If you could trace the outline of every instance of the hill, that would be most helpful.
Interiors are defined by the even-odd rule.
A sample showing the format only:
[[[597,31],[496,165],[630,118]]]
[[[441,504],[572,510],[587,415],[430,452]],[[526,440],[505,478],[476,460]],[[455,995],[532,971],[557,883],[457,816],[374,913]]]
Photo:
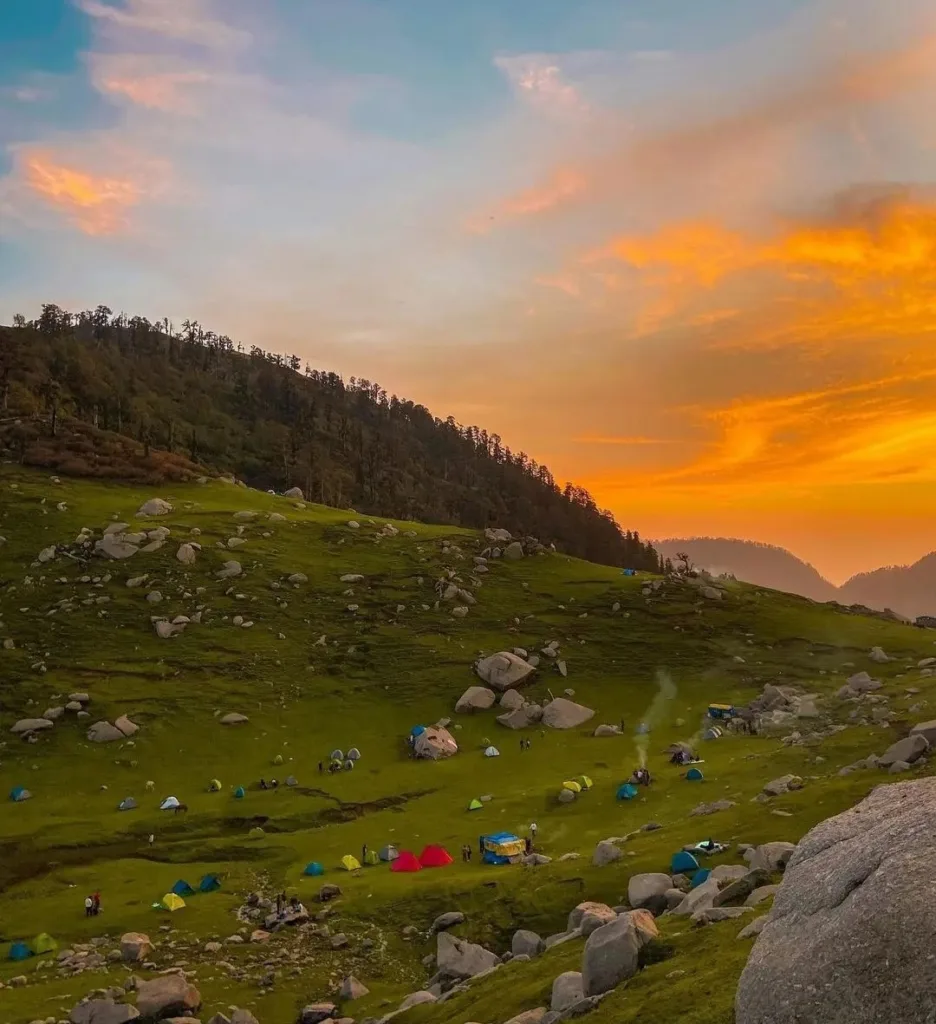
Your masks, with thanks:
[[[259,490],[300,488],[307,498],[336,507],[352,507],[366,514],[482,528],[495,525],[551,543],[576,556],[611,565],[658,570],[658,557],[636,532],[622,531],[610,513],[600,510],[589,492],[570,483],[560,489],[549,470],[522,452],[515,453],[494,433],[434,417],[424,407],[385,392],[379,384],[302,366],[301,359],[240,346],[187,320],[177,332],[168,320],[155,324],[140,316],[115,315],[106,307],[72,314],[48,303],[35,321],[18,315],[12,328],[0,328],[0,441],[10,458],[65,474],[144,480],[155,483],[205,472],[234,475]]]
[[[559,935],[573,906],[585,899],[621,906],[634,873],[668,871],[673,851],[711,835],[733,844],[797,839],[818,820],[852,804],[884,777],[875,771],[839,771],[899,737],[936,693],[934,677],[914,667],[934,649],[928,632],[735,582],[710,584],[621,572],[554,553],[484,561],[485,537],[469,529],[376,521],[344,512],[215,481],[144,485],[63,477],[0,466],[0,791],[26,787],[32,799],[0,803],[0,949],[50,931],[63,952],[0,965],[4,1022],[65,1019],[78,999],[95,990],[123,991],[177,966],[198,986],[205,1019],[233,1004],[250,1008],[262,1024],[293,1024],[303,1006],[334,997],[343,977],[353,973],[370,992],[334,1011],[361,1020],[381,1017],[433,981],[431,922],[443,911],[466,915],[454,933],[505,954],[517,928]],[[632,980],[615,988],[589,1017],[591,1022],[732,1024],[734,988],[751,946],[732,919],[699,930],[667,913]],[[523,957],[398,1017],[399,1024],[460,1024],[469,1019],[499,1023],[547,1003],[554,976],[579,967],[584,941],[574,933],[528,962]],[[542,705],[564,692],[596,714],[570,730],[538,725],[518,733],[496,721],[501,708],[456,715],[456,700],[479,679],[472,666],[479,655],[517,648],[540,662],[521,695]],[[817,695],[782,717],[783,732],[700,739],[705,710],[713,700],[746,704],[777,681]],[[389,843],[415,850],[441,842],[456,856],[447,868],[398,875],[381,865],[345,873],[340,859]],[[478,835],[509,829],[523,835],[535,820],[539,866],[478,864]],[[252,895],[284,892],[313,910],[312,921],[270,935],[259,928]],[[460,750],[446,761],[413,760],[406,741],[412,729],[449,717]],[[220,876],[220,891],[193,895],[175,914],[154,907],[180,878],[194,884],[208,873]],[[705,780],[690,784],[664,751],[675,740],[701,745]],[[844,678],[866,667],[883,681],[873,703],[837,698]],[[634,800],[616,801],[618,786],[645,755],[655,782]],[[120,935],[144,931],[153,941],[140,962],[121,962]],[[353,771],[321,772],[334,748],[362,752]],[[804,789],[766,798],[764,783],[789,773],[805,780]],[[592,784],[569,804],[557,800],[564,782],[586,774]],[[10,728],[47,711],[53,725],[20,738]],[[159,497],[172,507],[153,519],[136,515],[144,503]],[[84,896],[100,890],[102,916],[85,917]],[[124,716],[140,730],[118,739],[108,726]],[[341,886],[336,901],[316,903],[322,882]],[[596,725],[623,722],[625,734],[595,737]],[[736,844],[708,863],[739,866]],[[158,810],[169,795],[187,804],[187,814]],[[303,874],[311,860],[323,864],[324,878]],[[879,665],[868,656],[882,646],[893,660]],[[457,853],[466,844],[477,852],[466,864]],[[221,724],[231,712],[246,716],[240,725]]]
[[[911,565],[886,567],[853,576],[843,584],[839,591],[839,600],[844,603],[858,603],[877,608],[889,607],[908,617],[936,616],[936,553],[930,553]]]
[[[771,545],[733,538],[693,537],[658,541],[655,546],[662,556],[675,561],[679,552],[686,552],[694,564],[707,569],[715,575],[726,573],[753,584],[800,595],[818,601],[840,600],[837,588],[819,574],[813,566],[801,560],[785,549]]]

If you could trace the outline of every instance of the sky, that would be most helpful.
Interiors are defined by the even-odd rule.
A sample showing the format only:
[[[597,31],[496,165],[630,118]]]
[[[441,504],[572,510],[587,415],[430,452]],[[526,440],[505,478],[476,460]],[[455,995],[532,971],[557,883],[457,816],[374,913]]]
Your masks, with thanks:
[[[195,318],[214,331],[342,373],[367,378],[444,416],[480,425],[579,484],[644,537],[738,536],[786,546],[837,583],[856,571],[913,560],[936,547],[936,18],[932,0],[788,0],[743,4],[728,0],[121,0],[4,0],[0,8],[0,323],[52,301],[72,310],[105,304],[155,320]]]

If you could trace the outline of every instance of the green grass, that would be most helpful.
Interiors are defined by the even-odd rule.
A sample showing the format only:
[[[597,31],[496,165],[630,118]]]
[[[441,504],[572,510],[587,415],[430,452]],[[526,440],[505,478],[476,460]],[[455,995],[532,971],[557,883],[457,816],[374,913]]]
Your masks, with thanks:
[[[50,477],[3,468],[0,480],[0,638],[12,637],[16,649],[0,651],[0,794],[25,784],[35,796],[24,804],[0,803],[0,943],[52,931],[63,945],[139,929],[156,938],[171,919],[176,950],[160,950],[160,968],[181,959],[196,970],[209,1015],[233,1002],[254,1007],[264,1024],[287,1024],[304,1001],[325,997],[350,969],[373,991],[351,1010],[356,1018],[384,1013],[428,977],[420,962],[432,944],[402,942],[403,925],[427,926],[437,912],[458,907],[469,915],[463,933],[503,951],[516,927],[555,932],[581,898],[621,903],[631,872],[664,869],[674,848],[708,835],[750,842],[798,838],[815,823],[861,799],[882,777],[865,772],[839,779],[837,768],[888,745],[902,728],[849,728],[815,746],[783,747],[776,739],[729,737],[703,746],[705,782],[684,783],[661,752],[670,741],[692,737],[709,701],[748,701],[768,682],[788,682],[828,696],[858,667],[921,689],[906,698],[898,681],[886,688],[897,708],[932,699],[935,683],[906,668],[934,651],[930,634],[881,619],[850,616],[794,597],[734,584],[723,601],[699,603],[689,589],[644,598],[641,579],[557,555],[492,564],[467,619],[434,609],[433,583],[449,568],[467,578],[482,541],[469,531],[400,523],[401,535],[377,540],[378,527],[357,516],[217,483],[171,487],[172,515],[144,523],[173,530],[163,550],[121,561],[31,563],[46,545],[72,542],[84,525],[99,531],[116,516],[127,523],[152,490]],[[637,763],[633,738],[594,739],[590,730],[532,731],[529,752],[488,713],[454,717],[454,701],[472,682],[476,655],[516,646],[534,649],[559,640],[569,678],[545,665],[526,693],[546,699],[570,686],[601,722],[640,723],[657,692],[657,672],[667,672],[678,689],[655,720],[648,752],[656,783],[639,801],[616,803],[614,791]],[[726,1024],[748,944],[736,940],[738,921],[690,932],[685,922],[665,922],[666,961],[653,965],[603,1003],[594,1020]],[[255,984],[270,947],[229,946],[213,957],[200,952],[205,941],[237,931],[234,911],[249,890],[283,888],[309,901],[321,883],[300,873],[315,858],[345,890],[332,927],[351,936],[351,950],[333,952],[324,939],[275,938],[279,975],[268,995]],[[546,854],[582,853],[581,859],[530,869],[463,865],[401,877],[380,866],[351,876],[336,869],[341,856],[392,842],[415,850],[440,841],[454,854],[484,831],[523,828],[534,819]],[[504,967],[464,996],[406,1015],[427,1024],[500,1021],[541,1003],[555,973],[577,965],[581,949],[570,943],[529,964]],[[26,972],[30,985],[3,991],[4,1020],[14,1024],[53,1015],[93,988],[123,980],[124,967],[62,980],[35,958],[21,965],[0,961],[0,982]],[[71,714],[33,746],[8,734],[16,718],[39,715],[75,689],[91,693],[92,721],[126,713],[142,727],[132,744],[93,745]],[[461,753],[438,765],[409,760],[404,739],[412,725],[452,715]],[[223,875],[222,892],[195,897],[170,919],[150,907],[181,876],[194,883],[208,870]],[[629,841],[624,859],[603,870],[590,866],[595,842],[632,831],[652,819],[665,827]],[[805,790],[765,805],[751,801],[767,780],[788,771],[808,779]],[[149,616],[191,614],[204,605],[204,621],[169,641],[156,637]],[[365,755],[354,772],[321,776],[316,768],[333,748],[353,745]],[[301,786],[234,799],[233,787],[291,773]],[[585,772],[596,785],[571,806],[555,802],[563,779]],[[181,567],[174,553],[195,527],[203,548],[195,567]],[[688,818],[695,804],[726,796],[738,806],[709,818]],[[85,920],[82,899],[94,887],[102,891],[104,916]],[[213,573],[230,557],[244,564],[244,576],[221,583]],[[170,793],[189,804],[188,815],[159,813],[157,804]],[[215,715],[231,710],[250,715],[247,726],[223,728]],[[231,553],[214,547],[240,526],[248,543]],[[878,668],[866,657],[877,644],[899,659]],[[296,975],[289,967],[290,951],[313,960]],[[341,574],[366,576],[348,597]],[[116,803],[132,794],[140,809],[119,814]],[[442,556],[444,538],[460,546],[465,557]],[[471,797],[492,795],[480,812],[466,812]],[[244,525],[232,518],[242,508],[262,514]],[[482,757],[485,739],[499,745],[501,758]],[[294,588],[284,577],[299,570],[310,580]],[[129,590],[125,579],[144,574],[148,585]],[[255,622],[249,630],[232,625],[235,613]],[[64,599],[75,599],[72,613],[52,609]],[[372,953],[359,948],[367,936],[380,940]],[[156,607],[145,600],[154,588],[165,597]],[[219,958],[233,964],[237,978],[215,965]],[[206,790],[215,776],[224,783],[220,794]],[[247,838],[259,822],[267,836]]]

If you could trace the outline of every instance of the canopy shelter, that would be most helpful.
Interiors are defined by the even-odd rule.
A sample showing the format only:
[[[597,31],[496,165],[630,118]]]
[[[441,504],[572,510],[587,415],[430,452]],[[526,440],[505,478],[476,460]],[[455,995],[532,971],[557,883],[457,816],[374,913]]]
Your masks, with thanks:
[[[479,799],[475,798],[470,801],[467,809],[470,811],[475,811],[484,808],[482,803]]]
[[[193,895],[195,891],[187,881],[183,879],[179,879],[173,886],[171,891],[176,895],[184,897]]]
[[[672,856],[670,867],[670,874],[684,874],[691,877],[699,868],[699,864],[695,857],[688,851],[679,851]]]
[[[425,868],[434,868],[447,866],[453,862],[453,859],[444,847],[433,844],[425,846],[419,858],[420,865]]]
[[[10,800],[14,802],[21,802],[30,799],[32,796],[31,792],[24,787],[20,786],[14,786],[10,793]]]
[[[340,861],[340,865],[344,870],[351,871],[360,869],[361,865],[357,858],[349,854],[342,857]]]
[[[355,747],[349,749],[346,756],[348,760],[355,761],[361,759],[361,753],[359,749]]]
[[[704,777],[702,772],[699,768],[693,767],[688,770],[685,777],[687,781],[701,781]]]
[[[378,851],[378,856],[380,860],[388,863],[396,860],[400,855],[398,849],[392,844],[387,844]]]
[[[164,895],[160,903],[161,909],[174,912],[185,907],[185,902],[180,896],[173,892]]]
[[[209,783],[208,788],[209,792],[220,792],[222,787],[221,782],[217,779],[212,779]]]
[[[484,863],[498,865],[517,862],[525,852],[525,842],[514,834],[504,831],[482,836],[480,840],[482,851],[482,859]]]
[[[29,946],[26,942],[18,941],[12,943],[8,955],[8,959],[12,961],[22,961],[30,958],[33,954]]]
[[[501,755],[499,751],[494,745],[489,745],[484,751],[484,756],[489,757],[496,757]]]
[[[159,810],[174,810],[180,806],[180,801],[174,796],[168,796],[161,804]]]
[[[127,797],[119,803],[118,808],[119,811],[127,811],[137,808],[137,803],[133,797]]]
[[[723,731],[721,727],[713,726],[703,732],[703,739],[709,741],[721,738]]]
[[[391,871],[395,872],[408,873],[422,870],[422,866],[419,860],[412,851],[404,850],[399,852],[398,856],[392,860],[390,867]]]
[[[307,864],[303,872],[304,876],[317,877],[324,875],[325,871],[323,866],[321,863],[313,861]]]
[[[621,785],[618,789],[616,794],[618,800],[630,800],[635,798],[638,794],[638,788],[633,784],[628,782]]]
[[[379,857],[377,851],[369,850],[365,853],[363,861],[365,865],[374,866],[379,863]]]
[[[206,893],[216,891],[221,888],[221,882],[219,878],[216,874],[205,874],[199,882],[198,891],[202,893]]]
[[[234,790],[233,795],[235,799],[243,799],[246,794],[244,786],[237,786]]]
[[[32,950],[35,955],[41,955],[57,951],[59,947],[57,941],[47,933],[39,933],[32,942]]]

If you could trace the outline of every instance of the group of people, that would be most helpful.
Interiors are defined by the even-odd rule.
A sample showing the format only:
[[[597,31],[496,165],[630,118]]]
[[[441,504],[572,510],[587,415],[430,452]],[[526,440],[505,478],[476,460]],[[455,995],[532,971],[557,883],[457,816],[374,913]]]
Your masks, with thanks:
[[[86,897],[84,903],[86,917],[98,916],[101,910],[101,898],[99,890]]]
[[[303,909],[302,905],[295,895],[287,899],[286,892],[282,892],[276,896],[276,912],[278,917],[282,918],[287,912],[294,913],[300,913]]]
[[[520,737],[520,750],[526,750],[531,749],[531,739],[527,738]]]
[[[318,772],[322,773],[327,770],[328,774],[333,774],[345,770],[351,771],[354,766],[354,760],[348,759],[343,762],[336,759],[329,762],[327,769],[323,761],[318,761]]]
[[[651,776],[648,769],[645,767],[640,767],[633,772],[632,781],[634,784],[648,786],[651,784]]]
[[[683,748],[678,748],[672,755],[670,759],[670,763],[676,765],[684,765],[693,763],[695,760],[694,754]]]
[[[268,782],[265,781],[265,779],[261,778],[259,784],[261,790],[278,789],[279,783],[277,779],[273,779]]]

